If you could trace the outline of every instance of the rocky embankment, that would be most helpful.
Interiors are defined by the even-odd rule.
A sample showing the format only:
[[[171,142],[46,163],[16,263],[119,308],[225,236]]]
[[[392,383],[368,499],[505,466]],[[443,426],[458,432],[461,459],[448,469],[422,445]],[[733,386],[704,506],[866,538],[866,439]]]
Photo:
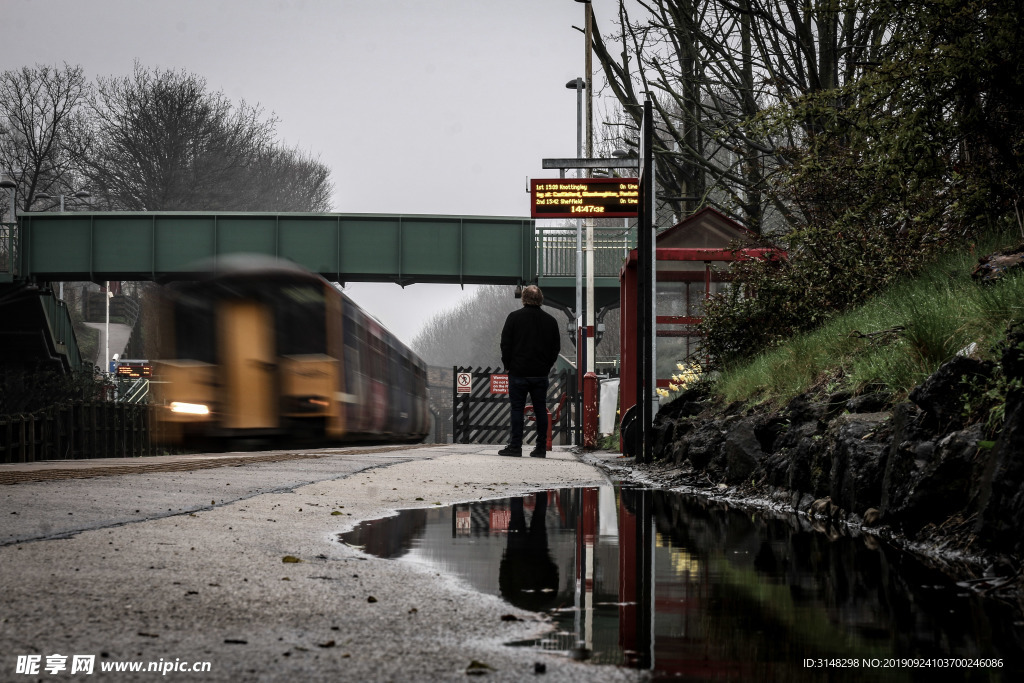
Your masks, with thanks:
[[[655,468],[658,478],[771,502],[775,507],[805,513],[828,524],[870,528],[920,547],[995,560],[1002,582],[1020,587],[1024,537],[1024,394],[1024,325],[1010,329],[997,363],[959,356],[948,362],[911,393],[908,401],[893,405],[885,394],[807,394],[796,397],[783,410],[771,411],[741,406],[713,406],[701,393],[690,391],[663,407],[654,421]],[[991,386],[994,378],[1008,388],[1001,425],[994,428],[964,419],[965,403],[978,399],[979,387]]]

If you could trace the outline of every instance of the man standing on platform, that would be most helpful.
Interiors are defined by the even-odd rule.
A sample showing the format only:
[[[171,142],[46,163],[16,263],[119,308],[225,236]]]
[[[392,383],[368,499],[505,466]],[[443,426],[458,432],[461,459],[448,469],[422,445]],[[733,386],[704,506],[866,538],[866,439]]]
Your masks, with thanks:
[[[509,314],[502,329],[500,346],[503,364],[509,376],[508,390],[511,407],[510,442],[497,453],[503,456],[518,457],[522,455],[522,448],[525,404],[527,395],[531,397],[537,432],[537,444],[531,453],[531,457],[545,457],[548,420],[547,405],[548,375],[558,356],[560,348],[560,337],[558,324],[554,317],[542,310],[543,295],[539,287],[530,284],[522,292],[522,308]]]

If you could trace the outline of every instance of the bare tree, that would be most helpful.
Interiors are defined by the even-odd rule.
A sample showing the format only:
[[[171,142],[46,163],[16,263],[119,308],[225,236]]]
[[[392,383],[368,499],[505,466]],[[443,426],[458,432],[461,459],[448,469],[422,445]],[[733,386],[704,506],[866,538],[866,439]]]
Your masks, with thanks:
[[[245,201],[247,210],[325,212],[330,211],[333,185],[330,179],[330,169],[310,154],[297,149],[288,149],[275,147],[263,152],[254,162],[249,171],[250,176],[247,182],[248,196]]]
[[[521,300],[515,298],[513,286],[482,286],[474,296],[453,309],[440,312],[427,322],[412,343],[412,347],[428,364],[438,366],[461,365],[488,366],[501,366],[500,334],[507,315],[522,306]],[[570,357],[574,356],[571,343],[563,333],[562,338],[562,352]],[[554,313],[558,319],[561,313]]]
[[[91,129],[78,155],[99,203],[109,208],[128,210],[237,210],[246,197],[251,167],[272,148],[276,119],[264,117],[262,109],[242,103],[235,107],[222,93],[208,91],[204,78],[184,72],[144,68],[137,64],[131,77],[99,79],[91,104]]]
[[[593,45],[610,87],[636,130],[639,126],[644,93],[651,93],[656,113],[656,160],[658,180],[663,198],[675,213],[689,213],[703,204],[711,204],[735,216],[755,230],[764,226],[770,207],[787,214],[791,207],[766,194],[768,174],[785,166],[784,150],[801,143],[817,129],[814,120],[797,121],[780,137],[777,130],[769,134],[756,125],[759,113],[798,96],[833,91],[863,72],[880,45],[886,29],[866,1],[836,0],[807,3],[781,0],[619,0],[618,33],[606,38],[595,32]],[[631,17],[630,6],[640,8],[640,19]]]
[[[82,178],[77,174],[73,156],[69,152],[69,146],[83,122],[85,101],[90,91],[81,67],[65,65],[61,67],[41,65],[0,72],[0,168],[18,182],[17,194],[20,211],[29,211],[40,193],[53,195],[70,194],[82,188]]]

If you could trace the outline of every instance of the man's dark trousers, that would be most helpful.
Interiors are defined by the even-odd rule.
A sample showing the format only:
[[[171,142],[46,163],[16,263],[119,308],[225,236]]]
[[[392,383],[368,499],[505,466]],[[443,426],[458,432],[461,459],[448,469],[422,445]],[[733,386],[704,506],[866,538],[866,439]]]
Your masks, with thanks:
[[[523,442],[524,420],[524,411],[527,394],[531,398],[538,436],[537,448],[546,449],[548,418],[546,402],[547,398],[548,376],[536,377],[521,377],[509,375],[509,396],[511,407],[511,433],[509,447],[521,448]]]

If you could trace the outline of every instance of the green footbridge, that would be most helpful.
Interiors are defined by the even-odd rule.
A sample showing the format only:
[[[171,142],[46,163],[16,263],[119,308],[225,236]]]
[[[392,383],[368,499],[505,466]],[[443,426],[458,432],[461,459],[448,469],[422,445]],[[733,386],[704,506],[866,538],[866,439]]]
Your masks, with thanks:
[[[404,286],[416,283],[485,284],[540,284],[548,302],[571,311],[575,305],[576,236],[573,228],[538,228],[531,218],[508,217],[354,214],[185,212],[66,212],[22,214],[17,223],[0,226],[0,360],[55,362],[67,369],[81,364],[65,306],[55,298],[48,283],[64,281],[156,281],[188,275],[197,263],[231,253],[255,253],[288,259],[335,282],[391,282]],[[595,297],[598,310],[618,304],[619,269],[635,238],[626,229],[598,229],[595,244]]]

